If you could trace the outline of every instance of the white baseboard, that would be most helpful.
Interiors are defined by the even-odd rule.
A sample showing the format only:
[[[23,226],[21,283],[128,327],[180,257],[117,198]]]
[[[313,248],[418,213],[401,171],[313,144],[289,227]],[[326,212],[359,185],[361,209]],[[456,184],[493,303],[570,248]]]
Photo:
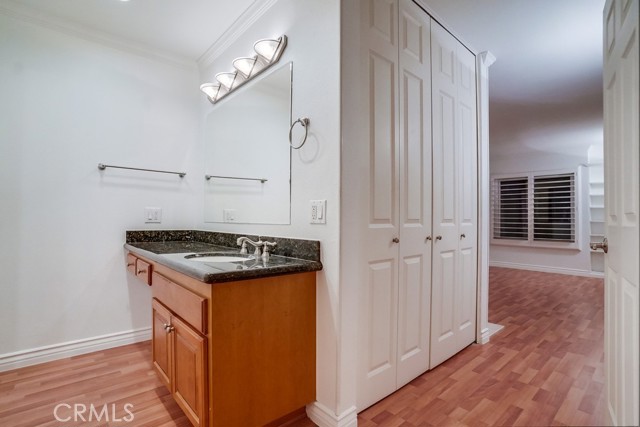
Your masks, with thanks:
[[[536,265],[516,263],[496,261],[490,261],[490,267],[496,267],[516,269],[561,274],[578,276],[589,277],[595,277],[600,278],[604,277],[604,273],[599,272],[595,272],[588,270],[584,270],[567,268]]]
[[[78,355],[148,340],[151,340],[151,327],[110,334],[78,340],[10,353],[0,355],[0,372],[6,371]]]
[[[316,401],[313,404],[307,405],[306,409],[307,415],[314,423],[320,427],[357,427],[357,411],[355,405],[339,415],[337,415],[327,407]]]
[[[483,345],[489,342],[489,339],[491,335],[490,330],[489,328],[485,328],[481,331],[479,339],[476,342]]]

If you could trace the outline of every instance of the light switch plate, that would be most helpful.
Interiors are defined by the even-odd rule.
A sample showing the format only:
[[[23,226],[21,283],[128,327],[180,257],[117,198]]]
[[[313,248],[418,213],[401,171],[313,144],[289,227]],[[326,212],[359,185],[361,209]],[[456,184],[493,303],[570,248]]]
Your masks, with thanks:
[[[145,223],[161,223],[162,221],[162,208],[158,207],[145,207]]]
[[[326,200],[310,200],[310,224],[326,224]]]
[[[234,209],[223,209],[223,221],[226,222],[235,222],[236,220],[236,210]]]

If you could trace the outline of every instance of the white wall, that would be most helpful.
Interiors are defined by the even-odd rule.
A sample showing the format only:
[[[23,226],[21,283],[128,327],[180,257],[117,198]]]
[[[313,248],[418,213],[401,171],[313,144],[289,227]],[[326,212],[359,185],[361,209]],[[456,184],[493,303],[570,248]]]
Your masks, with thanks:
[[[582,167],[577,190],[579,194],[578,234],[580,249],[564,249],[521,247],[494,244],[490,245],[490,264],[496,266],[519,268],[562,273],[590,275],[591,270],[589,244],[589,226],[588,167]],[[576,170],[582,165],[587,165],[588,161],[587,151],[588,147],[573,149],[574,155],[530,149],[515,150],[506,155],[502,155],[502,151],[499,146],[491,145],[490,171],[492,175],[563,170]]]
[[[202,177],[191,173],[196,157],[199,96],[196,66],[182,67],[137,56],[76,37],[0,15],[0,270],[2,274],[0,281],[0,361],[10,353],[108,334],[117,334],[150,327],[150,290],[125,273],[123,242],[126,229],[157,228],[191,228],[202,211],[199,183]],[[189,171],[186,177],[114,170],[98,171],[98,162],[153,168]],[[163,207],[163,223],[152,227],[144,225],[144,206]]]
[[[291,225],[231,224],[214,224],[201,222],[202,228],[223,231],[320,240],[321,245],[323,269],[317,276],[317,401],[334,414],[340,408],[338,354],[338,338],[341,333],[339,267],[340,137],[340,8],[338,0],[317,0],[311,1],[281,0],[276,3],[210,64],[201,66],[201,83],[213,80],[215,73],[232,70],[232,60],[237,57],[249,55],[256,39],[286,34],[290,40],[279,63],[293,61],[293,118],[306,117],[310,118],[309,137],[304,147],[292,153],[291,178]],[[313,199],[327,199],[327,225],[309,225],[309,202]],[[201,99],[202,121],[211,112],[212,106],[203,95]]]

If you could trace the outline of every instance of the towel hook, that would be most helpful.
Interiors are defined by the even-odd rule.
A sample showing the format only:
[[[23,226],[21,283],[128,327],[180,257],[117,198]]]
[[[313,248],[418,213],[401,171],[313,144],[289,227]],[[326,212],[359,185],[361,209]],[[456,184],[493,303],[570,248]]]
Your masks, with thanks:
[[[299,118],[295,121],[292,124],[290,128],[289,135],[289,141],[292,149],[300,149],[305,143],[307,139],[308,133],[308,128],[310,121],[309,119],[305,117],[306,118]],[[292,142],[292,133],[293,129],[297,123],[299,123],[304,127],[305,131],[304,137],[301,142],[298,146],[294,146]]]

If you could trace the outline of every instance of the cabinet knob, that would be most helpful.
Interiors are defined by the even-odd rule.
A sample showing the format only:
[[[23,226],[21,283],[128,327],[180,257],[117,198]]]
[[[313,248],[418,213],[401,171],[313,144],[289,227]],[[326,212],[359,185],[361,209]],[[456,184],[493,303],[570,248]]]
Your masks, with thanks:
[[[399,243],[400,241],[398,237],[394,237],[392,240],[393,243]]]
[[[439,236],[436,236],[435,240],[437,241],[442,240],[442,236],[441,235],[437,235]]]
[[[167,333],[173,332],[174,328],[172,325],[168,324],[163,324],[163,327]]]
[[[146,273],[147,270],[145,269],[141,269],[143,270],[138,270],[136,274],[139,274]]]
[[[460,239],[462,239],[466,238],[466,236],[463,232],[460,236]]]
[[[428,235],[425,240],[426,241],[432,241],[432,236],[430,235]]]
[[[127,267],[130,267],[135,265],[135,263],[127,263]]]

